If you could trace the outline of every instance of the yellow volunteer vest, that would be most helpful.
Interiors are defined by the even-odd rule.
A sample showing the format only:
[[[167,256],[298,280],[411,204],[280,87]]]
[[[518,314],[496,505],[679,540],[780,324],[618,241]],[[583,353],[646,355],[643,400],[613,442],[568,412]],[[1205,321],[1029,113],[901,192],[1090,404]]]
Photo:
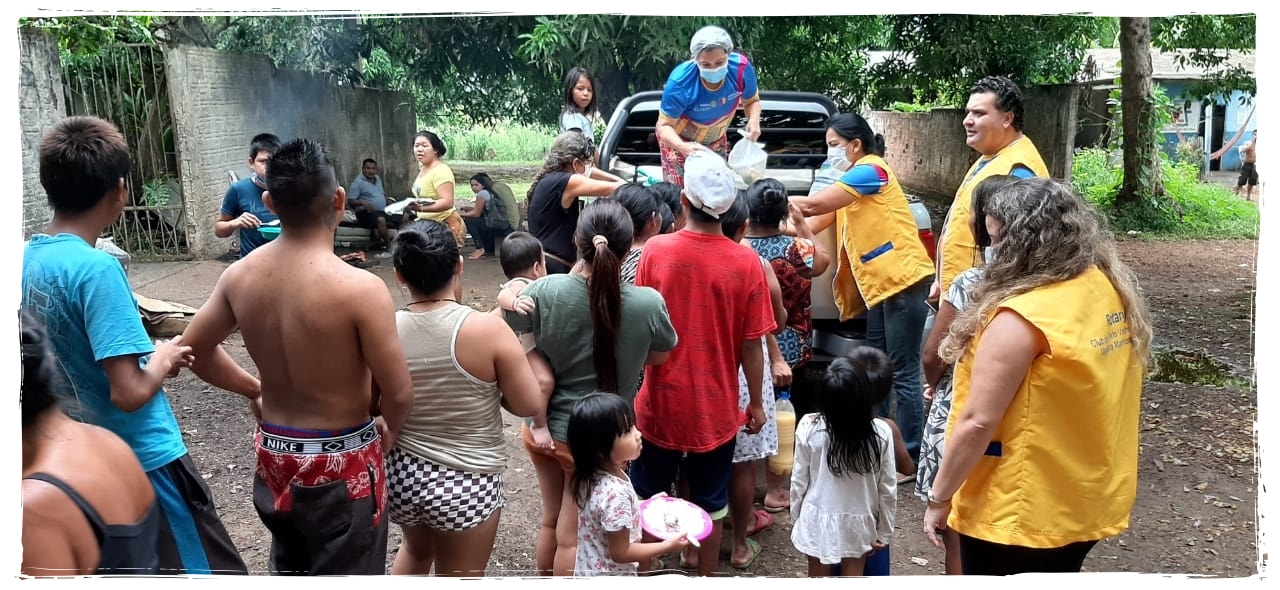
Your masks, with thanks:
[[[1139,416],[1144,371],[1134,356],[1121,299],[1107,277],[1094,266],[1079,276],[1011,298],[996,308],[1013,310],[1043,333],[1052,353],[1036,358],[993,435],[992,444],[954,496],[949,526],[963,534],[990,542],[1034,548],[1057,548],[1076,542],[1102,539],[1127,530],[1137,488]],[[978,340],[976,336],[956,366],[953,407],[947,426],[948,438],[969,397],[973,356]]]
[[[836,185],[855,195],[854,202],[836,212],[836,224],[838,240],[837,268],[833,284],[833,296],[843,321],[850,319],[890,297],[934,274],[933,266],[919,237],[918,229],[907,200],[894,174],[880,156],[866,155],[853,165],[870,164],[881,167],[888,176],[888,183],[875,195],[862,195],[852,188],[837,181]]]
[[[938,262],[940,293],[945,293],[958,274],[981,263],[981,254],[968,224],[971,215],[972,189],[988,176],[1009,174],[1016,165],[1020,164],[1029,168],[1039,177],[1049,177],[1049,173],[1040,154],[1031,139],[1024,135],[989,158],[981,158],[966,172],[965,180],[959,187],[949,210],[938,248]]]

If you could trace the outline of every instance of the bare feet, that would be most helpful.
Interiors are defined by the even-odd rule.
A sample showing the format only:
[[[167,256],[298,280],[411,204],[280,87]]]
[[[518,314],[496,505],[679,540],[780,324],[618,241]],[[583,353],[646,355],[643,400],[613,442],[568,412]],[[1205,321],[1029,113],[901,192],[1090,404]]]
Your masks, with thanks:
[[[476,249],[473,253],[468,259],[475,260],[483,258],[487,255],[485,250]]]

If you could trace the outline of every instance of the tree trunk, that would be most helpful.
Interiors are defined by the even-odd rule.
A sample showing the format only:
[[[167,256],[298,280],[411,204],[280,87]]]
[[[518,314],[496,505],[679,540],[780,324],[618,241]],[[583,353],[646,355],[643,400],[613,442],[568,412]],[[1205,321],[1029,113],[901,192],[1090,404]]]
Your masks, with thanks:
[[[1117,208],[1131,207],[1141,203],[1144,198],[1163,195],[1159,155],[1156,140],[1159,129],[1155,129],[1151,51],[1150,17],[1121,17],[1119,39],[1121,59],[1121,88],[1123,171],[1122,187],[1114,202]]]

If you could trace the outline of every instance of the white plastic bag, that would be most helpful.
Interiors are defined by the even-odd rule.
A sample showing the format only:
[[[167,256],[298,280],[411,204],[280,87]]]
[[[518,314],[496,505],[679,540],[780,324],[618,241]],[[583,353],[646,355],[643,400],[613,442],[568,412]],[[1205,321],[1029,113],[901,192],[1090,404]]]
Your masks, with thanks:
[[[756,143],[747,139],[745,132],[740,129],[739,133],[744,137],[735,144],[728,157],[728,166],[743,179],[744,183],[748,185],[756,180],[763,178],[765,174],[768,154],[763,149],[763,143]]]

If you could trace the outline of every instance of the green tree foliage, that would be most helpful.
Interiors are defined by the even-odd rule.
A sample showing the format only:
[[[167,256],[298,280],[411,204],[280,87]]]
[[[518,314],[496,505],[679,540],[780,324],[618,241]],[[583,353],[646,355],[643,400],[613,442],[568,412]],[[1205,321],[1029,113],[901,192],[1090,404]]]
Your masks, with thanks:
[[[58,41],[60,57],[65,64],[87,66],[95,63],[105,48],[113,45],[125,43],[153,43],[152,28],[155,24],[155,16],[78,16],[74,17],[23,17],[19,19],[19,27],[41,29],[53,35]]]
[[[1106,19],[1073,15],[1046,16],[933,14],[929,15],[887,15],[883,17],[890,31],[889,45],[896,55],[870,68],[870,75],[876,86],[873,102],[878,106],[896,100],[911,102],[940,102],[961,105],[972,83],[986,75],[1003,75],[1024,86],[1073,82],[1080,69],[1085,50],[1099,40]]]
[[[1186,15],[1152,18],[1151,29],[1152,46],[1164,51],[1177,51],[1176,63],[1181,67],[1200,68],[1206,71],[1205,78],[1187,88],[1183,96],[1198,99],[1205,96],[1224,97],[1236,90],[1243,91],[1245,101],[1256,95],[1256,79],[1253,73],[1238,64],[1231,63],[1231,58],[1247,52],[1254,52],[1256,45],[1256,14],[1235,15]]]

